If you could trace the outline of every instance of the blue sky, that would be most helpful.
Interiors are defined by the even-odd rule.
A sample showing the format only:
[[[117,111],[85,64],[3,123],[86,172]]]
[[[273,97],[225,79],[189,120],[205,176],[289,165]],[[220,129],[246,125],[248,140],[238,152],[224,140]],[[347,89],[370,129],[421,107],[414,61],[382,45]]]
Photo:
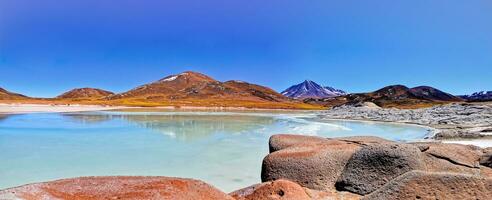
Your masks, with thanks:
[[[60,1],[50,0],[1,0],[0,5],[0,87],[32,96],[51,97],[74,87],[95,87],[121,92],[168,75],[187,70],[199,71],[222,81],[234,79],[261,84],[280,91],[291,85],[307,79],[352,92],[372,91],[390,84],[404,84],[409,86],[430,85],[455,94],[469,93],[480,90],[492,90],[492,0],[432,0],[395,1],[391,0],[367,1],[346,0],[342,1],[312,0],[308,1],[273,0],[250,0],[246,1],[226,0],[181,0],[177,1],[109,0]]]

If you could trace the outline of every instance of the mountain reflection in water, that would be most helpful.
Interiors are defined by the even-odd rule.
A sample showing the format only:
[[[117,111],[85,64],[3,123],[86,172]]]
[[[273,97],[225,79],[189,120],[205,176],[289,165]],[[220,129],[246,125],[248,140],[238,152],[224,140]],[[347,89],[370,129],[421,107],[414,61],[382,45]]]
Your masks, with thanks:
[[[188,141],[196,139],[205,138],[213,134],[219,133],[226,134],[239,134],[258,129],[267,125],[272,125],[276,120],[270,116],[233,115],[198,115],[182,113],[178,114],[172,114],[161,115],[157,114],[149,115],[139,115],[127,114],[123,115],[115,114],[95,114],[91,115],[85,114],[65,114],[63,115],[77,122],[86,124],[95,123],[99,123],[116,119],[120,119],[154,131],[179,140]]]

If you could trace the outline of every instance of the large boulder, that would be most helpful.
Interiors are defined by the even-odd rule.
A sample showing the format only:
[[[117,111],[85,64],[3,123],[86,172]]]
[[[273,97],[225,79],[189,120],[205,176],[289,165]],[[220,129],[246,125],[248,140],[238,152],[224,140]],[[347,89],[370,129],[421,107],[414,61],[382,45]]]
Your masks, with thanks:
[[[464,174],[473,175],[480,175],[480,168],[471,167],[462,165],[455,164],[445,159],[439,158],[436,157],[429,154],[427,154],[423,153],[423,160],[425,164],[425,168],[421,169],[424,171],[431,172],[447,172]]]
[[[422,153],[416,146],[407,144],[393,143],[382,143],[380,144],[373,144],[365,145],[351,157],[339,179],[336,184],[336,189],[343,191],[348,191],[363,195],[368,194],[376,190],[394,178],[409,171],[421,169],[425,166],[422,160]]]
[[[301,145],[295,145],[272,153],[266,156],[263,161],[261,177],[263,182],[281,179],[285,179],[293,181],[305,187],[317,190],[328,190],[333,189],[336,181],[340,175],[351,156],[359,149],[359,145],[340,141],[330,141],[326,143],[308,143]]]
[[[316,136],[293,135],[291,135],[293,134],[278,134],[270,137],[269,141],[269,145],[270,153],[287,148],[293,146],[297,145],[310,144],[323,143],[328,141],[328,139]]]
[[[446,160],[454,164],[468,167],[477,168],[479,167],[479,162],[481,157],[483,153],[481,148],[471,145],[454,144],[436,143],[413,143],[420,148],[422,152],[423,152],[437,158]]]
[[[80,177],[82,178],[65,179],[56,181],[26,185],[19,187],[0,191],[0,199],[5,200],[23,199],[30,200],[58,199],[77,200],[102,199],[127,199],[170,200],[174,199],[187,200],[233,200],[232,197],[201,181],[189,179],[162,177]]]
[[[286,180],[277,180],[275,181],[258,184],[242,189],[230,193],[231,196],[238,200],[275,200],[279,199],[286,200],[311,200],[305,189],[296,183]]]
[[[419,171],[412,171],[402,175],[370,194],[363,197],[364,200],[377,200],[388,199],[397,200],[410,199],[408,200],[421,199],[483,199],[483,200],[492,198],[492,179],[488,179],[483,177],[450,173],[434,173]]]
[[[323,200],[360,200],[361,196],[353,193],[336,191],[337,190],[324,191],[314,190],[307,188],[305,188],[294,182],[286,180],[279,180],[257,184],[252,186],[235,191],[229,194],[231,196],[237,200]]]
[[[337,140],[349,142],[358,144],[363,145],[373,144],[388,143],[396,143],[393,141],[387,140],[379,137],[373,136],[351,136],[347,137],[342,137],[334,138]]]

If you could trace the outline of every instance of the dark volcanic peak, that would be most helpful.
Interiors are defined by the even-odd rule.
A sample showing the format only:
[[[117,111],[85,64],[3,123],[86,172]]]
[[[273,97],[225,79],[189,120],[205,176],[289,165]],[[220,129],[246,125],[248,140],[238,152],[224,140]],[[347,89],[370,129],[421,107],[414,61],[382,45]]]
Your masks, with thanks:
[[[411,88],[409,88],[403,85],[391,85],[378,90],[372,93],[371,96],[378,97],[382,97],[390,99],[400,99],[409,98],[422,100],[437,101],[461,101],[461,99],[448,93],[442,91],[432,87],[426,86],[422,86]]]
[[[399,97],[408,97],[412,96],[409,92],[409,88],[403,85],[391,85],[380,89],[372,93],[374,96],[381,97],[388,97],[392,98]]]
[[[492,91],[479,91],[481,92],[476,92],[470,95],[465,95],[459,96],[462,98],[468,101],[475,102],[488,101],[492,101]]]
[[[347,94],[347,93],[341,90],[336,89],[329,87],[324,87],[320,85],[313,81],[307,80],[301,83],[290,87],[282,92],[281,94],[288,97],[296,99],[317,98],[323,98],[334,97],[343,95]]]
[[[56,97],[56,98],[63,99],[69,99],[88,98],[102,98],[111,95],[115,94],[114,93],[109,91],[104,90],[95,88],[77,88],[64,93]]]
[[[0,88],[0,100],[10,100],[25,99],[29,97],[23,95],[11,92],[6,90],[2,88]]]
[[[458,102],[463,100],[459,98],[434,88],[426,86],[422,86],[413,88],[409,88],[403,85],[392,85],[380,89],[376,91],[367,93],[361,93],[345,95],[331,101],[326,101],[321,103],[328,105],[344,105],[342,104],[358,105],[365,102],[372,102],[379,106],[384,107],[416,108],[420,106],[431,105],[447,102]]]
[[[426,86],[418,86],[420,87],[411,88],[410,91],[412,94],[419,98],[424,99],[436,101],[463,101],[460,98],[432,87]]]

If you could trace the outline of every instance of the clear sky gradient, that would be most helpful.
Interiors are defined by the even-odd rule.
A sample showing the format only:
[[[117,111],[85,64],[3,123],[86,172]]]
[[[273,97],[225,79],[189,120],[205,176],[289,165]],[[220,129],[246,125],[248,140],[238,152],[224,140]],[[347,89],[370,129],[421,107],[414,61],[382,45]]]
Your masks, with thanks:
[[[482,90],[492,90],[492,0],[414,0],[402,1],[386,0],[370,1],[342,0],[338,1],[316,0],[305,1],[275,0],[177,0],[173,1],[133,0],[66,0],[0,0],[0,87],[32,96],[51,97],[76,87],[95,87],[120,92],[174,73],[189,70],[205,73],[219,80],[242,80],[267,86],[280,91],[291,85],[307,79],[352,92],[372,91],[391,84],[404,84],[409,86],[430,85],[454,94],[464,94]]]

